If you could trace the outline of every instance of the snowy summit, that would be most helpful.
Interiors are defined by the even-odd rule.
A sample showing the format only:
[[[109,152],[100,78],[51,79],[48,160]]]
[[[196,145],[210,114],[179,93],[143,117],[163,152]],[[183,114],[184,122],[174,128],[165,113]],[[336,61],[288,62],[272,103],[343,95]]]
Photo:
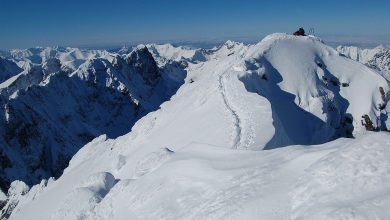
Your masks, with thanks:
[[[0,84],[3,124],[0,131],[14,132],[17,136],[2,136],[0,156],[3,170],[0,174],[4,184],[0,198],[3,218],[16,219],[138,219],[143,220],[166,219],[254,219],[295,219],[387,219],[390,214],[390,136],[387,132],[390,126],[388,117],[389,83],[377,70],[351,59],[325,44],[318,37],[272,34],[252,46],[230,40],[218,48],[208,50],[150,44],[111,52],[103,51],[83,51],[72,48],[62,49],[50,56],[43,56],[48,49],[40,49],[33,57],[32,52],[11,52],[0,61],[0,70],[9,69],[9,78]],[[16,129],[23,121],[30,121],[26,131]],[[47,135],[47,140],[32,138],[41,133]],[[60,161],[62,155],[69,157],[69,165]],[[28,100],[39,100],[40,106],[36,106]],[[72,107],[62,109],[62,102]],[[56,170],[48,169],[53,164],[58,166]],[[50,158],[50,164],[41,161]],[[54,139],[63,136],[65,140]]]

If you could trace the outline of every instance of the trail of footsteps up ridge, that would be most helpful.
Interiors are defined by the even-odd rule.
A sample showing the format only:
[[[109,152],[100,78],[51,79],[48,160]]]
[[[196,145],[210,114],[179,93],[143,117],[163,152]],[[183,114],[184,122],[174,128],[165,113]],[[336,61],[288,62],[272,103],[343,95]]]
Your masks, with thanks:
[[[235,111],[230,103],[226,94],[226,88],[224,82],[225,76],[228,72],[229,71],[224,71],[223,73],[219,75],[219,80],[218,78],[219,86],[219,90],[221,93],[223,100],[224,103],[227,109],[231,114],[233,118],[233,121],[236,133],[233,144],[232,149],[238,149],[241,143],[241,138],[242,132],[241,125],[241,121],[236,111]]]

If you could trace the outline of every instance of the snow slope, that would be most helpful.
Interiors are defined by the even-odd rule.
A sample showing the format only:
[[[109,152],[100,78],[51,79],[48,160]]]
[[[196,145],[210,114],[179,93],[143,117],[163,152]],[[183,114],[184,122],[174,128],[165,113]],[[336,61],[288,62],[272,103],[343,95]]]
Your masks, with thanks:
[[[45,181],[31,188],[29,193],[11,193],[17,205],[9,219],[352,219],[385,219],[388,215],[390,187],[385,184],[390,178],[390,137],[388,133],[369,133],[360,121],[363,114],[372,120],[373,127],[385,128],[387,121],[387,95],[389,88],[386,80],[366,66],[346,58],[314,37],[296,37],[283,34],[272,34],[255,45],[246,45],[230,41],[211,53],[206,61],[197,63],[188,63],[188,73],[184,84],[170,100],[162,104],[160,109],[145,116],[137,122],[130,133],[115,139],[110,139],[103,135],[84,146],[73,158],[61,177],[57,180]],[[10,192],[20,192],[24,188],[22,183],[16,183]],[[347,137],[352,135],[357,139],[338,138]]]
[[[266,97],[275,107],[273,108],[274,126],[283,133],[282,137],[277,137],[279,132],[275,133],[274,141],[278,142],[282,141],[286,144],[308,144],[325,142],[331,137],[357,135],[365,130],[361,124],[362,115],[367,115],[376,127],[382,127],[388,122],[382,117],[388,113],[385,108],[387,101],[386,95],[388,91],[388,82],[375,72],[366,67],[348,59],[339,56],[335,50],[322,44],[320,40],[312,37],[299,38],[297,39],[282,35],[270,35],[257,45],[253,47],[246,59],[245,65],[241,64],[239,68],[248,70],[241,78],[248,91],[256,93]],[[286,136],[293,140],[285,140]],[[295,128],[299,124],[299,131]],[[271,141],[268,145],[273,145]],[[262,80],[265,76],[266,80]]]
[[[143,157],[136,153],[131,156],[135,168],[117,172],[126,161],[131,161],[128,155],[117,154],[115,148],[120,147],[110,141],[101,145],[102,139],[95,141],[82,150],[64,176],[57,181],[50,183],[42,194],[38,195],[32,203],[20,205],[21,210],[17,210],[11,219],[168,219],[386,219],[389,214],[389,187],[385,184],[389,179],[389,134],[369,134],[356,140],[340,139],[325,145],[311,146],[292,146],[269,151],[261,151],[255,152],[234,150],[200,144],[192,144],[174,154],[162,149],[156,149]],[[112,161],[101,167],[95,168],[100,163],[87,164],[79,157],[96,158]],[[26,200],[31,200],[37,189],[33,188],[32,192]]]

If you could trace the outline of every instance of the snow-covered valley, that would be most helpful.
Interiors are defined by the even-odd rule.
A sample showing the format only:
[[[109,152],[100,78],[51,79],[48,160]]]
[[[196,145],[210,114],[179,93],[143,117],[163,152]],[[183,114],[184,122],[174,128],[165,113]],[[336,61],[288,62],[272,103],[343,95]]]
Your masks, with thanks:
[[[2,218],[17,219],[267,219],[385,219],[390,215],[390,188],[387,183],[390,179],[390,141],[388,113],[389,82],[377,71],[344,56],[314,36],[297,37],[285,34],[271,34],[253,46],[229,41],[220,47],[208,50],[162,45],[149,45],[109,52],[95,51],[82,56],[83,52],[68,48],[51,56],[43,49],[38,57],[24,51],[3,53],[5,58],[18,64],[22,71],[0,84],[3,110],[2,134],[6,133],[8,124],[13,123],[15,135],[1,139],[1,158],[8,158],[9,164],[1,163],[3,178],[24,179],[11,173],[23,174],[29,180],[32,174],[36,180],[31,182],[13,181],[6,195],[0,194],[0,200],[4,200]],[[58,179],[51,178],[31,187],[40,179],[39,173],[46,172],[41,178],[49,177],[54,161],[66,158],[62,151],[73,156],[63,173]],[[31,164],[44,160],[34,172],[24,163],[33,155]],[[29,122],[38,129],[26,128],[24,133],[17,121]],[[73,136],[77,130],[88,133],[88,138],[78,139]],[[54,140],[60,136],[65,142]],[[46,152],[40,158],[38,152]]]

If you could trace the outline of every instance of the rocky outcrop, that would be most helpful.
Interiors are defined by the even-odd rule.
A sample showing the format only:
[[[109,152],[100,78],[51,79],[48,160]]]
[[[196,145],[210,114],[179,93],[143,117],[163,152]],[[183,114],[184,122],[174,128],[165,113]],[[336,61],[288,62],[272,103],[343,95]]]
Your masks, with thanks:
[[[157,64],[152,55],[149,51],[146,46],[142,45],[138,47],[133,51],[126,57],[126,63],[134,68],[135,71],[139,73],[147,84],[152,85],[156,83],[160,77],[160,72],[159,72]]]

